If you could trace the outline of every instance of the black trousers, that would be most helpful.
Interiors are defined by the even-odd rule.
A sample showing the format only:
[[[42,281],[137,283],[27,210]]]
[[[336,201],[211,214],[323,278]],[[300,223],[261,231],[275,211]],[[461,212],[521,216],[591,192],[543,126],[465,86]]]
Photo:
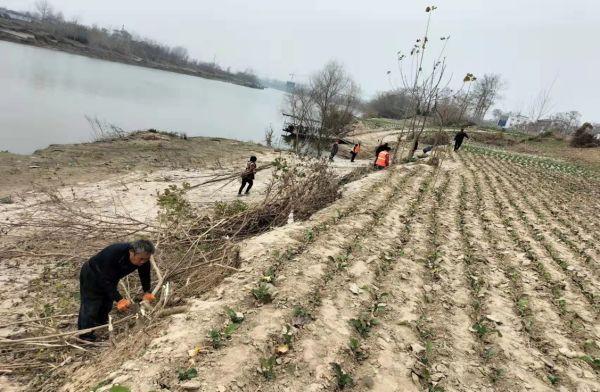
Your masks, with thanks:
[[[455,141],[454,151],[458,151],[461,146],[463,141],[462,140],[460,141],[456,140],[458,141]]]
[[[248,185],[248,186],[245,192],[246,194],[249,193],[249,192],[253,185],[253,179],[251,178],[242,178],[242,184],[239,190],[238,194],[242,194],[242,192],[245,186]]]
[[[353,152],[351,152],[351,157],[350,161],[353,162],[354,162],[355,158],[357,155],[357,153]]]
[[[108,316],[113,306],[113,302],[111,298],[107,296],[101,288],[97,276],[86,262],[82,268],[80,274],[80,295],[81,301],[78,320],[78,329],[85,329],[103,325],[108,323]],[[81,335],[83,337],[94,336],[93,332]]]

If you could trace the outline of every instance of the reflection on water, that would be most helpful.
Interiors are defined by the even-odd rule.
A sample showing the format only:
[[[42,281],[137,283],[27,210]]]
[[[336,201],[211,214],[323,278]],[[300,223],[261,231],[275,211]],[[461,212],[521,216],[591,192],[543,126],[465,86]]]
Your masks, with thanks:
[[[262,141],[265,129],[270,125],[278,132],[281,128],[281,107],[284,93],[271,89],[257,90],[200,78],[93,59],[55,51],[0,41],[0,85],[2,89],[0,96],[0,150],[27,153],[54,143],[71,143],[91,140],[91,131],[84,115],[94,116],[128,130],[154,128],[186,133],[191,136],[216,136],[255,141]]]

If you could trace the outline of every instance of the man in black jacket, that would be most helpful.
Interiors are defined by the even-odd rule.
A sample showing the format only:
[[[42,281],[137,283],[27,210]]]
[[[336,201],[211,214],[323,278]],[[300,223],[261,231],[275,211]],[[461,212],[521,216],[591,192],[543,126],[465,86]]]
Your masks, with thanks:
[[[339,150],[339,145],[341,141],[340,140],[336,140],[333,144],[331,148],[330,154],[329,161],[333,162],[334,158],[337,154]]]
[[[126,311],[131,305],[131,301],[122,297],[117,288],[120,279],[137,270],[144,293],[143,300],[152,301],[156,298],[151,294],[150,279],[150,265],[149,260],[155,249],[153,244],[147,240],[138,240],[132,243],[117,243],[107,247],[94,256],[83,265],[80,274],[80,288],[81,302],[78,321],[78,329],[85,329],[103,325],[108,323],[108,316],[115,301],[119,311]],[[91,332],[80,335],[80,338],[93,341],[97,337]]]
[[[455,152],[458,151],[461,146],[465,137],[466,138],[468,139],[469,137],[465,131],[464,132],[464,128],[461,128],[460,132],[457,133],[454,138],[455,142],[454,150]]]

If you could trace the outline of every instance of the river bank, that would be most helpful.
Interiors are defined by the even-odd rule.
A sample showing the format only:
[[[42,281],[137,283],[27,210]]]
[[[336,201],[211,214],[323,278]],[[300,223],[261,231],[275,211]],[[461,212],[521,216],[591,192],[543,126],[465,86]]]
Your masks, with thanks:
[[[130,134],[126,138],[71,145],[53,145],[29,155],[0,153],[0,170],[8,174],[2,177],[0,186],[3,202],[0,206],[0,252],[3,256],[0,265],[0,317],[6,325],[0,326],[0,339],[28,336],[29,326],[16,323],[43,315],[49,316],[76,312],[78,283],[77,278],[78,269],[91,250],[105,246],[108,239],[90,234],[94,229],[82,226],[78,229],[83,237],[89,236],[85,242],[64,240],[55,242],[40,234],[45,228],[35,223],[58,217],[63,218],[78,210],[78,219],[87,216],[99,217],[98,223],[121,220],[125,222],[116,235],[126,238],[128,218],[150,227],[157,222],[159,207],[159,194],[169,188],[183,189],[185,183],[192,185],[205,184],[186,193],[186,200],[198,211],[223,203],[234,203],[241,201],[247,205],[260,204],[273,179],[272,167],[259,171],[250,197],[238,198],[239,176],[250,154],[257,156],[259,169],[279,158],[293,160],[292,154],[260,145],[227,139],[202,137],[186,138],[173,133],[144,131]],[[330,165],[340,177],[359,167],[369,165],[367,159],[352,164],[346,159],[340,159]],[[0,367],[0,389],[21,390],[21,386],[1,377],[7,370]],[[73,318],[59,321],[58,329],[66,331],[75,328]]]
[[[56,50],[97,59],[133,65],[148,68],[183,74],[214,80],[222,81],[246,87],[257,89],[265,89],[259,82],[251,81],[244,77],[215,67],[204,69],[195,69],[191,67],[150,60],[116,51],[90,47],[90,46],[75,40],[57,37],[42,28],[38,22],[27,22],[0,18],[0,40],[37,47]]]

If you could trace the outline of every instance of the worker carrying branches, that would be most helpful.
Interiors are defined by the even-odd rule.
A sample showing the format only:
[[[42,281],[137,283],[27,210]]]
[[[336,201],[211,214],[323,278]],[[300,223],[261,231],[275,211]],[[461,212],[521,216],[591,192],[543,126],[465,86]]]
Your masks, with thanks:
[[[251,156],[244,171],[241,176],[242,182],[241,186],[238,192],[238,196],[242,196],[242,192],[247,184],[248,185],[246,190],[244,194],[248,195],[251,188],[252,188],[255,175],[257,171],[257,167],[256,163],[257,159],[256,156]]]
[[[78,329],[81,330],[103,325],[108,323],[108,316],[115,302],[118,311],[123,312],[130,308],[132,304],[129,299],[124,299],[118,290],[118,282],[124,277],[137,270],[144,293],[143,300],[154,301],[155,297],[151,292],[151,272],[149,260],[155,249],[151,241],[141,239],[130,243],[115,243],[105,248],[82,265],[80,276],[80,290],[81,302],[78,320]],[[98,338],[92,331],[79,336],[83,340],[94,341]]]

